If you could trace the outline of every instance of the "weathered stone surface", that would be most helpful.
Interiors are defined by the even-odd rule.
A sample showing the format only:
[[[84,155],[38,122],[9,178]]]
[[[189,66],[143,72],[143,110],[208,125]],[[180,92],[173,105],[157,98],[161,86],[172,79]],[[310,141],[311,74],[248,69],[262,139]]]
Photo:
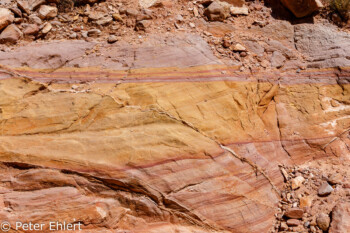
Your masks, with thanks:
[[[159,4],[160,0],[139,0],[139,5],[143,8],[149,8],[156,5],[157,4]]]
[[[42,19],[50,19],[56,17],[58,12],[58,9],[55,7],[50,6],[46,5],[41,5],[38,11],[38,16]]]
[[[300,220],[294,219],[288,219],[286,223],[288,224],[286,225],[293,227],[293,226],[297,226],[301,225],[301,224]]]
[[[335,27],[330,25],[326,26],[307,24],[303,24],[295,26],[295,44],[297,49],[304,54],[308,56],[309,63],[308,67],[313,68],[342,67],[350,66],[350,59],[347,58],[350,53],[350,36],[348,33],[339,31]]]
[[[318,190],[318,195],[321,196],[326,196],[332,193],[335,190],[332,188],[333,187],[329,185],[328,182],[323,182],[320,186]]]
[[[324,231],[327,231],[329,227],[330,223],[330,218],[327,214],[321,213],[317,216],[316,220],[318,227]]]
[[[276,52],[273,52],[271,59],[271,66],[274,67],[279,68],[283,66],[286,60],[286,59],[282,53],[278,51],[274,51]]]
[[[2,31],[0,35],[0,43],[16,43],[23,35],[23,34],[15,25],[11,24]]]
[[[338,233],[347,232],[350,228],[350,202],[343,202],[339,203],[333,208],[332,213],[332,219],[331,226],[329,230],[329,233]]]
[[[328,179],[328,182],[333,185],[337,184],[341,184],[343,180],[343,176],[342,175],[338,173],[336,173],[332,174]]]
[[[42,30],[41,29],[41,33],[45,35],[46,34],[51,31],[52,27],[51,23],[46,23]]]
[[[312,203],[313,200],[311,196],[307,196],[300,198],[300,208],[309,207],[313,204]]]
[[[29,0],[29,7],[31,11],[33,11],[40,7],[40,6],[45,4],[46,3],[48,2],[45,0]]]
[[[295,16],[299,18],[309,15],[323,7],[323,5],[321,1],[319,0],[301,0],[297,1],[293,0],[281,0],[281,1]]]
[[[230,6],[230,13],[233,15],[247,15],[249,14],[249,10],[248,7],[244,6],[240,7],[236,7],[232,6],[231,8]]]
[[[230,14],[230,5],[224,2],[217,1],[213,1],[206,9],[205,8],[204,15],[206,15],[210,21],[222,21],[226,19]]]
[[[43,23],[41,19],[36,15],[33,14],[28,17],[30,23],[34,23],[38,25],[41,25]]]
[[[5,8],[0,8],[0,31],[6,27],[13,22],[14,18],[14,17],[13,13],[9,10]]]
[[[289,218],[296,219],[301,219],[303,215],[304,211],[302,209],[298,208],[291,208],[287,210],[286,211],[284,215]]]
[[[25,13],[29,15],[30,15],[31,11],[31,9],[29,5],[29,2],[24,0],[17,0],[17,5],[19,8],[20,9]]]
[[[112,45],[91,43],[82,41],[34,43],[8,51],[0,51],[0,127],[1,190],[5,190],[4,199],[14,209],[11,213],[0,210],[1,219],[8,219],[11,223],[20,216],[25,216],[27,221],[33,218],[32,209],[38,209],[36,216],[46,222],[59,216],[68,222],[83,221],[86,230],[95,232],[116,229],[137,232],[268,232],[275,221],[274,216],[279,195],[275,190],[282,186],[283,180],[277,164],[303,163],[308,160],[333,155],[337,150],[342,159],[347,158],[349,143],[345,131],[349,126],[347,69],[308,70],[297,72],[239,72],[237,68],[225,65],[211,53],[211,49],[200,36],[179,35],[162,38],[150,37],[140,46],[121,41]],[[337,101],[339,106],[332,105],[330,100]],[[340,140],[327,144],[337,136]]]
[[[38,33],[39,31],[39,26],[35,24],[30,24],[28,25],[24,28],[23,33],[25,35],[34,35]]]
[[[291,186],[293,190],[296,189],[300,188],[305,179],[304,178],[303,176],[299,176],[297,177],[292,179],[291,182]]]

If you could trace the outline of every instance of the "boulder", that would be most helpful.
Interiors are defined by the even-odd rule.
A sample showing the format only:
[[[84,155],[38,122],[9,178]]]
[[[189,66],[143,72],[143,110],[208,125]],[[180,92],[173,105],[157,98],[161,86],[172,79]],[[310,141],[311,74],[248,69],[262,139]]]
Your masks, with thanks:
[[[22,37],[23,33],[13,24],[12,24],[7,27],[6,28],[0,35],[0,43],[15,43]]]
[[[50,6],[46,5],[42,5],[42,7],[41,5],[38,11],[38,16],[42,19],[50,19],[56,17],[58,12],[58,9],[55,7]]]
[[[206,15],[210,21],[223,21],[228,17],[230,16],[230,4],[223,2],[218,1],[214,1],[205,9],[204,13],[205,17]]]
[[[6,27],[14,21],[14,17],[13,13],[9,10],[5,8],[0,8],[0,30],[1,30]]]
[[[311,14],[317,10],[318,10],[324,6],[320,0],[298,0],[300,1],[292,0],[281,0],[282,4],[290,10],[295,16],[299,18],[304,17]]]

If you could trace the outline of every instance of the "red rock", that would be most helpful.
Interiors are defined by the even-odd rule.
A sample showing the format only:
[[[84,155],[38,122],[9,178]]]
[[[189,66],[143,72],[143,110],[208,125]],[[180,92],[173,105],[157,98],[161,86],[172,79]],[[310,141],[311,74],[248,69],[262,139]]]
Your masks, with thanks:
[[[282,3],[291,11],[292,11],[295,16],[299,18],[312,14],[314,11],[318,10],[324,6],[320,0],[303,0],[299,1],[291,0],[281,0]]]
[[[39,26],[35,24],[29,24],[28,26],[24,28],[23,33],[25,35],[34,35],[38,33],[39,31]]]
[[[0,8],[0,31],[4,28],[6,27],[14,21],[14,17],[13,13],[9,10],[5,8]]]
[[[3,30],[3,31],[0,35],[0,43],[16,43],[23,35],[23,34],[15,25],[11,24]]]
[[[304,211],[302,209],[298,208],[291,208],[287,210],[286,211],[284,215],[289,218],[296,219],[301,219],[303,217]]]
[[[342,175],[338,173],[335,173],[329,176],[331,177],[328,178],[328,182],[333,185],[337,184],[341,184],[343,180],[343,176]]]
[[[301,221],[296,219],[288,219],[286,223],[287,223],[288,226],[293,226],[291,227],[296,226],[297,226],[301,225]]]
[[[17,5],[19,9],[20,9],[25,13],[29,15],[30,15],[31,11],[29,5],[28,0],[17,0]]]

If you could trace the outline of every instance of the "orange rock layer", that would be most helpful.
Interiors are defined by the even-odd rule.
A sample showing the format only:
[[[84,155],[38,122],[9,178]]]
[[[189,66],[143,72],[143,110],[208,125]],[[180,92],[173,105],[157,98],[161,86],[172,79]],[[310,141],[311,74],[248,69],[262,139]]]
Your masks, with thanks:
[[[73,222],[81,221],[86,231],[107,232],[116,229],[129,230],[133,232],[267,232],[273,223],[275,210],[283,180],[278,165],[304,162],[328,156],[335,156],[349,159],[350,99],[350,68],[305,70],[300,72],[278,73],[240,73],[237,68],[220,65],[203,65],[186,68],[152,68],[121,70],[94,68],[62,68],[50,70],[2,67],[0,74],[0,158],[2,162],[0,180],[0,205],[5,207],[0,213],[1,218],[13,224],[17,221],[48,222],[54,220]]]

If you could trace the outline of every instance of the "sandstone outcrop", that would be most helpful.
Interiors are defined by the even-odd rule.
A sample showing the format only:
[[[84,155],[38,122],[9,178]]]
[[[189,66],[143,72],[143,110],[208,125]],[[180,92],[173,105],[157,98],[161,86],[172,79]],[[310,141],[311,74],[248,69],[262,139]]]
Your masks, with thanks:
[[[283,180],[277,164],[299,163],[333,154],[349,159],[349,151],[343,146],[349,143],[344,133],[349,127],[348,69],[308,70],[297,73],[260,73],[252,74],[241,72],[234,67],[229,67],[212,55],[210,49],[201,38],[189,35],[180,35],[176,38],[156,38],[145,46],[125,47],[121,44],[105,45],[101,47],[102,57],[87,52],[96,48],[96,43],[83,41],[42,43],[18,48],[10,52],[1,52],[0,61],[2,65],[0,92],[1,128],[0,154],[6,176],[14,177],[4,188],[3,200],[6,205],[22,207],[13,210],[16,215],[3,211],[2,216],[10,222],[30,208],[41,208],[42,203],[34,201],[38,196],[50,201],[61,193],[54,216],[61,216],[68,221],[79,218],[90,229],[97,230],[101,227],[128,229],[138,232],[163,232],[167,229],[199,229],[205,232],[266,232],[274,222],[274,211]],[[68,205],[80,211],[71,216],[66,209]],[[40,219],[48,221],[47,210],[42,209]]]
[[[57,1],[30,1],[21,5],[22,17],[16,14],[16,21],[25,20],[17,26],[27,35],[16,45],[0,45],[0,219],[15,226],[16,221],[45,223],[56,220],[82,224],[83,232],[134,232],[139,233],[189,232],[245,233],[278,232],[316,232],[329,227],[329,232],[346,229],[348,212],[345,203],[350,194],[349,168],[350,158],[350,93],[349,35],[328,24],[294,24],[271,17],[269,9],[261,4],[248,2],[249,16],[230,16],[230,2],[240,7],[243,1],[200,1],[175,4],[168,1],[149,7],[153,1],[125,1],[114,4],[107,0],[94,5],[80,5],[91,1],[76,1],[78,11],[56,14]],[[52,20],[40,15],[43,21],[34,12],[49,6],[53,11]],[[225,7],[223,15],[222,8],[210,7],[214,3]]]

